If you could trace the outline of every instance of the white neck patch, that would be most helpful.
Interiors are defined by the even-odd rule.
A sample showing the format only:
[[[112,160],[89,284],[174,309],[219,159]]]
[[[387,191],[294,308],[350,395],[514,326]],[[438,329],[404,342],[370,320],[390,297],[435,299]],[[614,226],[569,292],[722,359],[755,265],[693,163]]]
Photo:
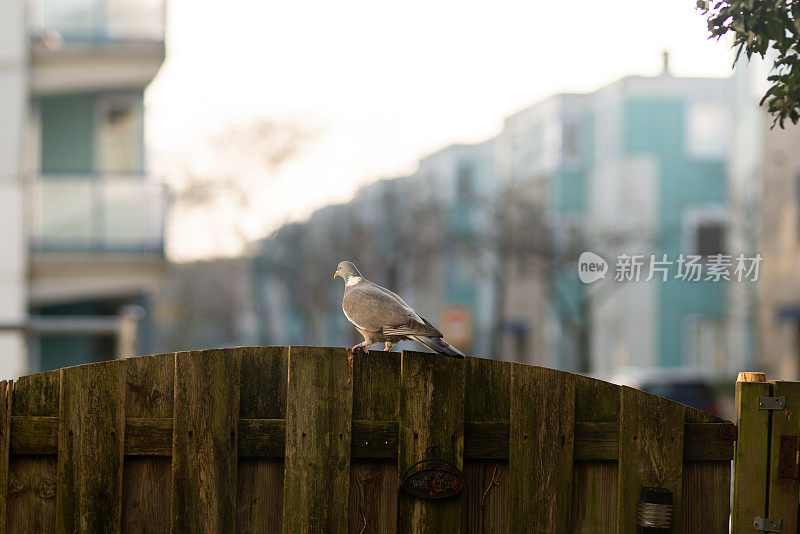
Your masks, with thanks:
[[[362,281],[362,277],[356,276],[350,276],[346,282],[346,286],[349,287],[358,283]]]

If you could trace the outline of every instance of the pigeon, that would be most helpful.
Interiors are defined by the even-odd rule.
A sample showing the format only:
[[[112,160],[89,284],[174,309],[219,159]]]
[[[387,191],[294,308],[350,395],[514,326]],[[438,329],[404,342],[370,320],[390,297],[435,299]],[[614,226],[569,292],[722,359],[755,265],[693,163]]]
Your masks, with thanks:
[[[364,341],[354,346],[351,350],[364,349],[376,343],[385,342],[385,351],[390,351],[394,345],[403,340],[416,340],[437,353],[456,358],[464,358],[464,354],[443,339],[443,334],[429,322],[423,318],[400,297],[393,292],[365,279],[352,262],[342,261],[338,265],[332,278],[341,277],[345,283],[342,308],[346,317],[364,338]]]

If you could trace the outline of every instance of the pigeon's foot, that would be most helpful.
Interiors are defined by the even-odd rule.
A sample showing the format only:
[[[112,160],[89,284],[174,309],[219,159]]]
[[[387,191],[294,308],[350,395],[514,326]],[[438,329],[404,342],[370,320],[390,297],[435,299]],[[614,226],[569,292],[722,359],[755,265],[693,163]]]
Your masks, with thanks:
[[[396,341],[395,343],[387,342],[389,341],[385,342],[385,346],[384,351],[390,352],[389,351],[396,345]]]

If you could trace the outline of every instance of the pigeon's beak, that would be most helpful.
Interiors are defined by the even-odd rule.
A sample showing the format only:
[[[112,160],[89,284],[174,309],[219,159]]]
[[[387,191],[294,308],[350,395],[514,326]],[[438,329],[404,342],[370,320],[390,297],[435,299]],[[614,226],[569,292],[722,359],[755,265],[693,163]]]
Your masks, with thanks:
[[[333,276],[333,280],[334,279],[338,276],[338,272],[335,272]]]

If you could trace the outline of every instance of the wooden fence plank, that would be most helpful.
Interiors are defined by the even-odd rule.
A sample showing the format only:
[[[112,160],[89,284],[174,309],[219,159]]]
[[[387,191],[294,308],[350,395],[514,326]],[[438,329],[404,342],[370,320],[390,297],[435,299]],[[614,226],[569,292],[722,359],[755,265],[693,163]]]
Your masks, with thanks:
[[[670,490],[673,495],[673,514],[672,518],[673,532],[681,532],[682,509],[681,504],[685,406],[629,387],[622,387],[620,391],[620,451],[618,481],[618,530],[619,534],[636,533],[638,527],[636,516],[641,487],[658,487]]]
[[[705,461],[713,457],[713,453],[723,453],[733,458],[733,440],[721,440],[722,427],[730,424],[720,417],[687,407],[685,416],[684,465],[682,500],[683,517],[682,519],[683,531],[687,533],[702,532],[728,532],[730,523],[730,507],[731,461]]]
[[[736,533],[753,532],[753,520],[755,516],[766,517],[769,428],[770,411],[758,409],[758,396],[770,396],[771,384],[762,382],[736,382],[736,425],[738,429],[738,436],[734,449],[733,503],[732,512],[732,531]]]
[[[511,364],[507,362],[470,357],[466,362],[465,419],[470,422],[465,424],[465,458],[470,450],[474,458],[494,457],[494,452],[502,452],[507,458],[508,448],[508,425],[510,409]],[[462,530],[467,533],[508,533],[508,461],[478,461],[465,459],[464,472],[465,483]],[[499,430],[502,434],[496,442],[500,445],[500,450],[496,451],[483,446],[487,441],[470,442],[471,435],[475,436],[475,430],[487,431],[493,428],[495,432]],[[481,437],[485,438],[487,434],[482,432]]]
[[[55,505],[57,462],[57,439],[52,441],[55,445],[49,455],[12,456],[9,474],[7,532],[51,533],[55,531]],[[12,408],[13,417],[55,417],[57,431],[57,422],[59,398],[59,371],[51,371],[21,377],[14,385]],[[12,422],[12,454],[14,454],[13,441],[13,419]]]
[[[397,403],[399,382],[400,354],[395,352],[371,351],[366,354],[359,352],[355,354],[353,366],[353,415],[349,501],[349,532],[364,534],[393,533],[397,527],[397,497],[398,485],[397,462]],[[380,425],[390,432],[383,436],[362,437],[365,424],[372,430]],[[356,459],[366,452],[386,451],[381,457],[392,460]]]
[[[570,522],[572,492],[575,400],[575,375],[550,369],[513,363],[511,373],[511,393],[509,443],[510,498],[509,509],[509,531],[514,532],[532,531],[541,532],[568,532]]]
[[[283,492],[285,432],[285,420],[279,431],[279,439],[270,439],[262,433],[243,432],[244,421],[240,421],[239,442],[240,456],[237,475],[237,527],[239,532],[248,534],[280,532],[283,512]],[[253,420],[284,420],[286,413],[286,399],[288,347],[255,347],[243,349],[241,365],[241,394],[239,418]],[[278,457],[242,458],[243,447],[250,445],[253,450],[274,446]],[[249,442],[243,443],[246,435]]]
[[[459,469],[463,469],[465,378],[465,361],[428,353],[402,351],[401,361],[398,415],[398,473],[400,477],[415,463],[424,459],[436,459],[451,462]],[[398,533],[440,533],[459,532],[462,518],[462,500],[461,496],[439,501],[420,500],[400,491],[398,506]]]
[[[768,495],[767,517],[782,519],[781,527],[783,532],[798,532],[798,503],[800,499],[800,480],[793,478],[783,478],[779,476],[778,467],[781,439],[782,436],[800,436],[800,382],[774,381],[772,385],[772,396],[786,396],[784,409],[772,411],[771,418],[770,433]]]
[[[122,531],[134,533],[156,533],[168,531],[170,523],[171,481],[171,468],[172,430],[174,383],[174,354],[155,355],[122,360],[125,364],[125,454],[130,456],[125,459],[122,513]],[[159,452],[166,455],[140,455],[135,445],[151,438],[160,438],[164,446]],[[134,420],[139,423],[148,421],[169,423],[168,431],[156,423],[152,425],[132,424]]]
[[[570,532],[577,534],[606,534],[615,531],[618,520],[617,509],[618,466],[616,461],[591,460],[593,461],[575,461],[573,469],[573,494],[571,516],[572,525]]]
[[[619,436],[620,388],[616,385],[582,376],[575,376],[575,419],[575,442],[573,476],[573,495],[571,515],[571,530],[577,533],[597,533],[614,532],[617,524],[617,489],[618,479]]]
[[[60,370],[60,401],[58,455],[58,478],[56,499],[57,532],[97,532],[112,533],[121,531],[124,436],[124,363],[120,360],[66,368]]]
[[[13,381],[8,380],[4,380],[0,382],[0,533],[6,532],[7,526],[7,506],[9,481],[10,455],[11,419],[12,405]]]
[[[286,447],[284,487],[283,531],[287,533],[326,532],[334,534],[347,532],[350,465],[350,452],[353,382],[348,363],[346,350],[332,348],[290,347],[289,354],[286,417]]]
[[[236,349],[176,353],[174,360],[174,413],[171,495],[171,532],[236,532],[236,503],[237,441],[239,408],[241,351]]]
[[[699,533],[718,533],[729,532],[730,516],[730,495],[731,461],[684,461],[682,504],[683,511],[682,531],[688,534]]]

